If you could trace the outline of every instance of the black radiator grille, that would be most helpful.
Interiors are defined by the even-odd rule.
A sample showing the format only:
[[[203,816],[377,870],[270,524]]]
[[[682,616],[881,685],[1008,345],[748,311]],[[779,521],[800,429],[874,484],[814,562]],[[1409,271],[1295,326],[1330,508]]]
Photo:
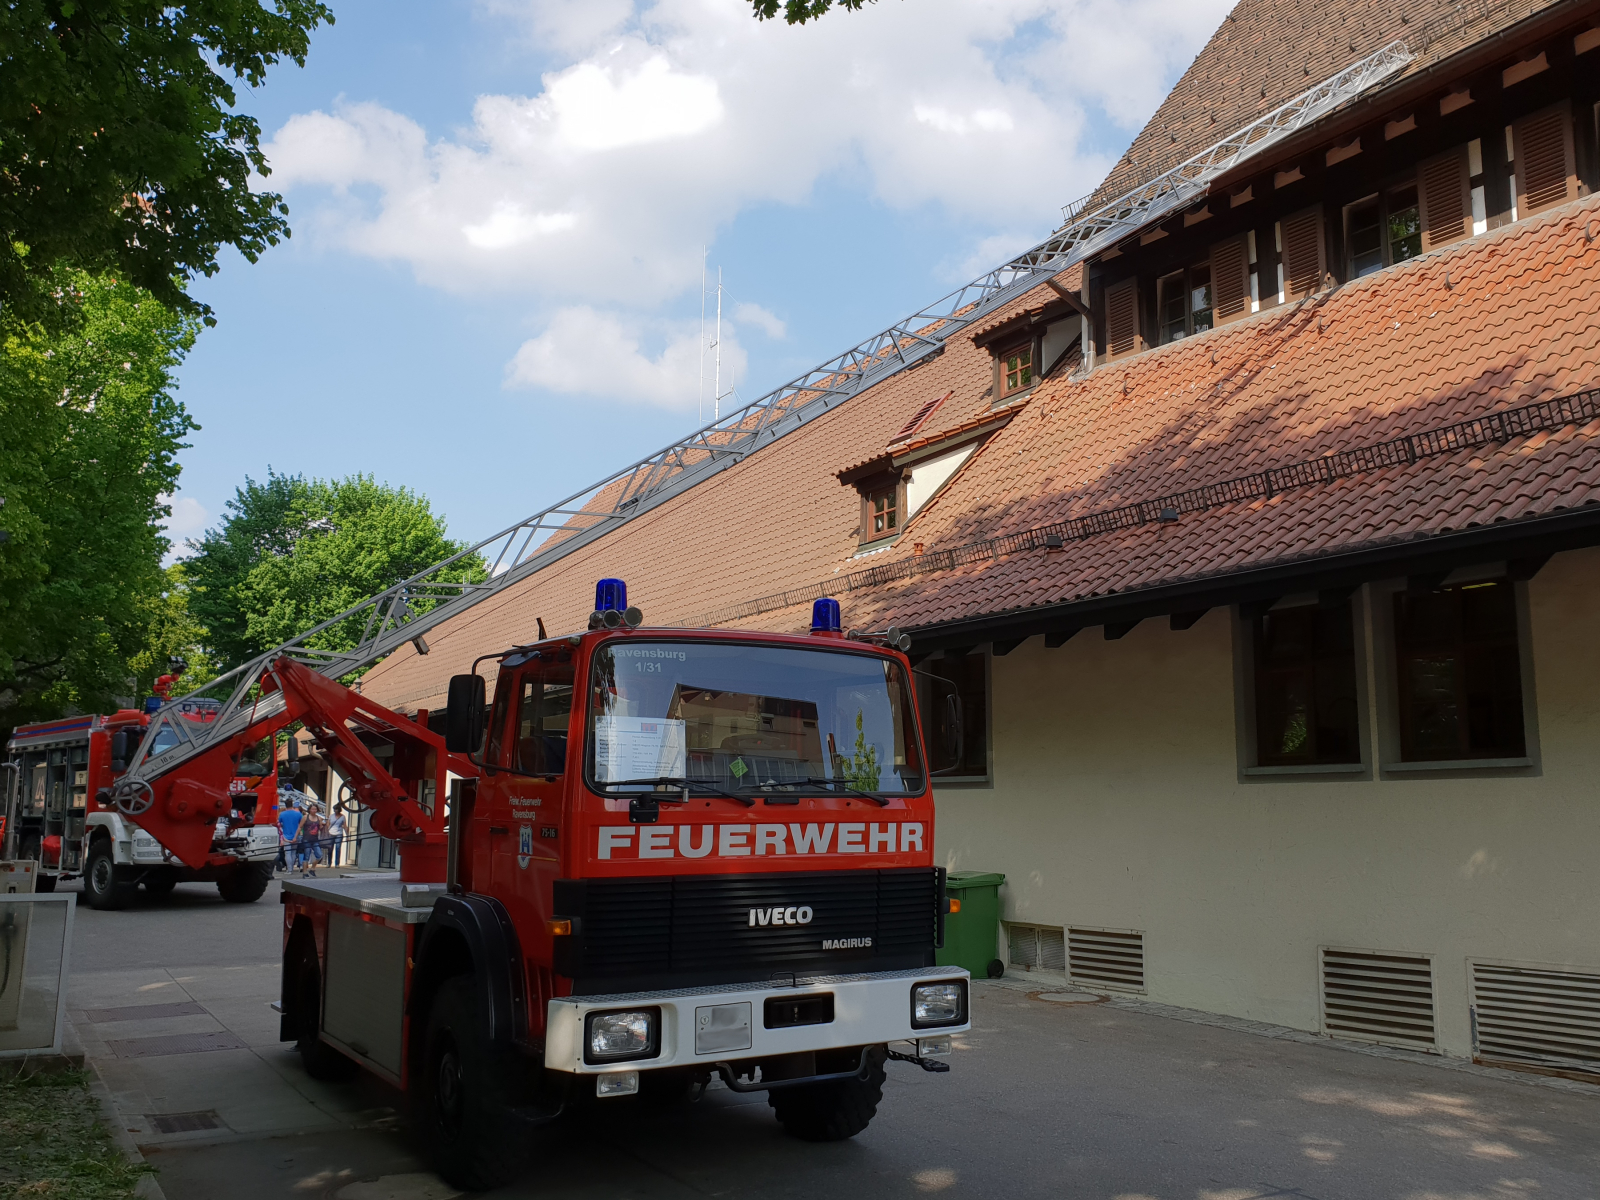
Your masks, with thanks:
[[[555,915],[576,919],[573,937],[558,939],[556,970],[588,984],[582,990],[623,990],[623,982],[691,984],[766,978],[781,972],[855,971],[931,965],[940,899],[939,872],[932,868],[556,881]],[[812,917],[806,924],[751,924],[750,910],[795,909],[810,908]],[[858,942],[849,949],[824,949],[824,942]]]

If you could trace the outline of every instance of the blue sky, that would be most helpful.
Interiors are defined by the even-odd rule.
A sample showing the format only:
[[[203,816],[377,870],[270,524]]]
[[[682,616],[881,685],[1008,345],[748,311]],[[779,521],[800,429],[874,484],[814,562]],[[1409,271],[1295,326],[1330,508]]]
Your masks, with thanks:
[[[1049,234],[1063,204],[1093,187],[1227,11],[1221,0],[890,0],[798,29],[754,22],[744,0],[335,0],[336,25],[315,33],[306,69],[281,67],[240,106],[257,117],[296,235],[252,265],[233,255],[195,290],[218,314],[179,373],[180,396],[203,427],[187,454],[170,532],[186,538],[217,522],[235,486],[268,470],[334,477],[360,471],[428,495],[456,537],[478,540],[694,429],[701,400],[700,266],[724,273],[724,386],[747,402]]]

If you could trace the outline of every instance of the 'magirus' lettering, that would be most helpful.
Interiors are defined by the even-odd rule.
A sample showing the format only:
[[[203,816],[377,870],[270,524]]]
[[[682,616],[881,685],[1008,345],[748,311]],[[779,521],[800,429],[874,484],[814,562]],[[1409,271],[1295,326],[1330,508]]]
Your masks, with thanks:
[[[921,822],[833,822],[824,823],[759,823],[672,825],[610,825],[598,827],[596,849],[598,859],[726,858],[775,855],[870,854],[921,852],[925,849],[925,825]]]

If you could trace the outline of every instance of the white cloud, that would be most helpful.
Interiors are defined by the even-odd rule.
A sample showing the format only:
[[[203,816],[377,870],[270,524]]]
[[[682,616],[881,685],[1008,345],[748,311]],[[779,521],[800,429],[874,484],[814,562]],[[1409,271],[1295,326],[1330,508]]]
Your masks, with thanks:
[[[507,386],[544,388],[560,393],[617,399],[687,411],[696,409],[703,397],[709,411],[714,380],[711,353],[705,353],[703,393],[701,345],[698,324],[655,322],[659,348],[653,355],[641,346],[642,338],[634,323],[586,305],[559,309],[543,332],[522,344],[507,368]],[[744,373],[747,357],[734,334],[725,329],[722,338],[722,390],[726,392]]]
[[[761,329],[770,338],[781,341],[786,335],[786,323],[761,305],[749,302],[741,302],[734,307],[732,315],[735,321]]]
[[[162,524],[164,532],[172,544],[163,565],[169,565],[185,550],[185,540],[202,534],[211,515],[199,501],[191,497],[169,494],[158,497],[158,502],[170,506],[171,514]]]
[[[549,328],[520,349],[508,378],[592,394],[547,349],[578,312],[644,331],[662,306],[691,292],[701,279],[702,251],[725,225],[752,206],[804,202],[817,181],[839,171],[890,208],[939,206],[971,227],[974,250],[1005,229],[1004,244],[1021,249],[1057,225],[1060,205],[1091,189],[1225,11],[1231,0],[923,0],[876,4],[799,28],[754,20],[746,0],[479,0],[525,39],[527,59],[557,62],[517,94],[480,95],[465,129],[426,129],[405,113],[358,100],[291,118],[268,143],[272,186],[290,193],[299,225],[319,244],[409,265],[422,283],[463,295],[520,298]],[[678,404],[681,388],[661,382],[675,371],[671,340],[659,355],[636,354],[636,394]],[[780,338],[784,324],[770,314],[735,317]],[[937,251],[942,263],[963,262],[967,246]]]

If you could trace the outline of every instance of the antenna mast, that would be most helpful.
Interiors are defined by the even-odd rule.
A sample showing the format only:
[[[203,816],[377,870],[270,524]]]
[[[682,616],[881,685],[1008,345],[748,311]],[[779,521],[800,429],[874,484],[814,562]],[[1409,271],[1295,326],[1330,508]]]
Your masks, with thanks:
[[[722,270],[719,265],[717,296],[716,319],[716,346],[714,385],[714,421],[720,421],[720,401],[721,397],[720,384],[721,351],[720,342],[721,335],[723,290],[722,281]]]
[[[702,253],[702,281],[699,350],[699,381],[697,391],[698,417],[703,426],[704,359],[706,346],[705,331],[706,305],[706,267],[707,249],[703,244]]]

